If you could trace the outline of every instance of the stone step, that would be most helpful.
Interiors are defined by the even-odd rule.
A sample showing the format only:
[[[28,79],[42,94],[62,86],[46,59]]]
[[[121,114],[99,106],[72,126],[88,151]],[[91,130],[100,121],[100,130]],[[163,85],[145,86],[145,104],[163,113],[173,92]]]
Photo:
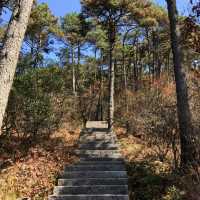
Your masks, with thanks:
[[[70,172],[63,172],[60,176],[61,179],[69,179],[80,178],[80,177],[84,179],[85,178],[127,178],[127,172],[125,171],[77,171],[73,172],[74,171]]]
[[[56,186],[54,189],[54,195],[67,194],[75,195],[82,194],[99,194],[97,195],[104,194],[127,194],[128,192],[128,186],[126,185],[106,185],[103,185],[99,186],[74,186],[70,187],[66,186]]]
[[[64,195],[54,196],[50,196],[48,200],[129,200],[128,195],[115,195],[106,194],[102,195]]]
[[[88,139],[79,141],[79,144],[94,143],[99,144],[100,143],[104,143],[115,144],[118,142],[116,140],[112,139],[102,139],[104,138],[100,139],[94,139],[90,138]]]
[[[80,158],[80,160],[72,165],[68,166],[65,166],[64,171],[60,176],[58,180],[58,186],[54,188],[54,195],[50,196],[48,200],[128,200],[128,178],[127,174],[124,160],[120,153],[116,135],[108,132],[108,126],[107,122],[91,122],[87,122],[86,128],[81,132],[79,140],[78,148],[75,152]]]
[[[58,179],[58,185],[61,186],[77,186],[86,185],[84,186],[89,185],[127,185],[128,183],[128,178],[92,178],[86,179],[78,178],[76,179]]]
[[[120,164],[121,165],[116,164],[102,165],[104,164],[92,165],[87,165],[75,164],[77,165],[70,166],[66,166],[64,170],[65,171],[124,171],[126,170],[124,165]]]
[[[89,142],[87,143],[82,143],[78,145],[78,148],[82,150],[82,149],[95,150],[117,150],[119,146],[115,143],[97,142]]]
[[[80,162],[124,162],[124,159],[120,158],[80,158]]]
[[[99,131],[94,131],[96,132],[82,132],[80,135],[80,139],[82,136],[82,138],[86,137],[90,137],[90,136],[94,137],[98,139],[98,138],[111,137],[116,138],[116,135],[112,133],[103,132]]]
[[[80,138],[95,137],[96,139],[101,138],[106,138],[104,137],[111,138],[116,138],[116,135],[114,134],[112,134],[104,132],[99,132],[97,131],[95,132],[88,133],[84,132],[86,133],[81,133],[80,136]]]
[[[86,124],[86,128],[108,128],[108,122],[106,121],[88,121]]]
[[[102,156],[102,157],[114,155],[116,154],[116,155],[120,154],[120,151],[118,150],[75,150],[74,152],[78,155],[95,155]]]
[[[85,160],[82,160],[78,162],[73,164],[74,165],[70,165],[70,166],[79,165],[108,165],[117,164],[115,165],[119,164],[117,165],[124,164],[124,161],[122,160],[106,161],[105,159],[105,162],[102,158],[101,160],[96,160],[92,161],[94,160],[89,161]]]
[[[120,153],[118,154],[107,155],[103,155],[89,154],[79,154],[77,155],[81,158],[79,159],[85,159],[98,158],[102,159],[105,158],[116,159],[121,158],[121,154]]]
[[[74,151],[75,154],[81,158],[85,158],[86,160],[86,158],[90,159],[92,158],[96,159],[97,158],[102,159],[106,158],[105,159],[111,158],[112,159],[118,159],[122,157],[121,153],[117,150],[78,150]]]
[[[90,127],[92,128],[87,128],[82,131],[83,133],[87,133],[100,132],[110,133],[108,129],[109,128],[104,128]]]
[[[79,140],[79,144],[85,144],[90,142],[97,143],[103,143],[116,144],[117,142],[117,140],[115,138],[111,137],[107,137],[103,138],[102,136],[102,138],[98,137],[100,138],[90,137],[84,137],[86,138],[82,138]]]
[[[115,143],[116,141],[117,140],[113,137],[108,136],[100,137],[89,136],[85,137],[80,137],[79,142],[80,143],[95,142],[104,142]]]

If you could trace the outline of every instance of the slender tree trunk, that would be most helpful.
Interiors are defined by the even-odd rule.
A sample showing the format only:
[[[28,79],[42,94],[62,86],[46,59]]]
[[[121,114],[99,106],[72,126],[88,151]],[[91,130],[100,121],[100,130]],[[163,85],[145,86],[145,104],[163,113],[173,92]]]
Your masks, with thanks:
[[[151,84],[151,70],[152,72],[151,65],[151,52],[150,41],[149,30],[147,27],[146,31],[146,35],[148,44],[147,57],[148,55],[148,63],[149,77],[149,81]]]
[[[156,57],[156,41],[155,32],[156,31],[152,30],[152,39],[153,51],[152,66],[152,79],[153,83],[155,79],[155,75],[156,61],[155,63]]]
[[[138,90],[138,43],[136,40],[136,48],[135,57],[134,68],[133,73],[134,71],[134,91],[137,92]]]
[[[6,36],[4,40],[4,44],[0,52],[0,129],[2,126],[3,118],[6,108],[10,91],[12,86],[13,81],[20,50],[24,36],[28,23],[29,17],[31,12],[33,1],[34,0],[21,0],[16,3],[16,4],[8,27]]]
[[[103,110],[103,102],[104,88],[104,82],[103,71],[103,67],[100,67],[101,74],[100,72],[101,76],[101,80],[100,78],[101,84],[101,89],[100,87],[101,94],[100,92],[101,98],[101,120],[102,122],[104,117]]]
[[[160,58],[161,54],[160,56],[158,52],[157,57],[157,64],[156,75],[156,79],[159,79],[161,75],[161,71],[162,63]]]
[[[164,60],[164,58],[162,56],[160,46],[160,38],[158,34],[158,30],[156,33],[156,42],[157,40],[156,45],[156,79],[159,79],[161,75],[162,65],[162,60]]]
[[[122,59],[123,71],[124,83],[125,97],[126,112],[128,112],[128,96],[127,91],[128,93],[127,82],[127,72],[125,58],[125,44],[126,36],[125,38],[126,34],[123,39],[123,44]]]
[[[126,69],[125,56],[125,46],[123,45],[122,59],[123,70],[124,82],[124,89],[127,90],[127,74]]]
[[[115,67],[113,61],[113,52],[115,41],[115,26],[112,21],[110,24],[109,37],[109,120],[108,118],[109,131],[113,132],[114,115],[114,94],[115,76]]]
[[[171,51],[170,49],[167,55],[167,73],[168,77],[167,78],[169,83],[170,79],[171,71],[170,65],[170,61]]]
[[[81,46],[82,45],[78,44],[78,65],[80,65],[81,53]]]
[[[134,92],[137,92],[138,90],[138,82],[137,69],[136,64],[134,64],[134,70],[133,68],[134,78]]]
[[[94,55],[96,61],[97,59],[97,49],[98,48],[94,47]]]
[[[114,89],[115,75],[114,73],[115,69],[112,58],[112,46],[110,49],[110,62],[109,66],[110,64],[109,75],[109,130],[112,131],[113,131],[114,115]]]
[[[75,96],[77,96],[77,92],[79,87],[79,77],[80,71],[81,57],[81,42],[78,42],[77,51],[77,63],[74,78],[75,76]]]
[[[193,142],[194,138],[193,137],[191,121],[191,115],[188,100],[188,94],[186,80],[184,71],[181,62],[181,52],[178,40],[179,34],[178,36],[179,32],[177,29],[177,21],[178,15],[176,7],[176,0],[167,0],[169,18],[170,22],[171,36],[171,41],[173,56],[174,68],[175,80],[176,84],[177,102],[178,117],[180,130],[181,153],[181,167],[184,168],[193,164],[195,160],[195,146]]]
[[[74,47],[72,47],[72,83],[73,93],[75,97],[76,95],[76,84],[75,69],[74,54]]]

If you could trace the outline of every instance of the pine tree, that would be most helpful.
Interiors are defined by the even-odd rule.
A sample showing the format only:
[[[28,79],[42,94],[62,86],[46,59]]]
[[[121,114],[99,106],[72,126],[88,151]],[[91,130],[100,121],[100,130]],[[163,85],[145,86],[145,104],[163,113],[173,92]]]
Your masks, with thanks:
[[[177,26],[178,14],[176,6],[176,0],[167,0],[168,9],[168,13],[170,22],[171,38],[171,43],[173,56],[174,68],[175,80],[176,84],[177,102],[177,106],[179,125],[180,130],[181,152],[181,164],[182,168],[186,168],[189,166],[193,165],[194,161],[196,161],[195,158],[196,153],[195,150],[194,139],[192,129],[191,119],[191,115],[188,100],[188,92],[184,69],[182,68],[181,51],[179,41],[180,36],[178,33]]]
[[[15,73],[15,71],[18,59],[19,53],[22,43],[27,26],[33,3],[33,0],[20,0],[15,6],[9,25],[7,30],[6,37],[4,40],[4,44],[0,52],[0,127],[2,127],[2,125],[3,119],[7,104],[9,95],[12,85]]]

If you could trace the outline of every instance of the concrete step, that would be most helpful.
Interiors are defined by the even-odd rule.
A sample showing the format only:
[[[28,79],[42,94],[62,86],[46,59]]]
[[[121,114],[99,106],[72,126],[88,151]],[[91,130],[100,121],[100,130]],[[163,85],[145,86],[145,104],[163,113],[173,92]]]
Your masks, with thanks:
[[[108,165],[117,164],[115,165],[125,164],[124,160],[120,159],[115,160],[101,159],[95,159],[95,160],[93,159],[88,160],[90,161],[86,160],[82,160],[78,162],[73,164],[73,165],[69,165],[71,166],[78,165]]]
[[[115,195],[106,194],[102,195],[64,195],[54,196],[50,196],[48,200],[129,200],[128,195]]]
[[[99,186],[74,186],[70,187],[66,186],[56,186],[54,189],[54,195],[67,194],[75,195],[82,194],[99,194],[97,195],[106,194],[127,194],[128,192],[128,186],[126,185],[115,185],[117,186],[109,185],[103,185]]]
[[[121,153],[117,150],[76,150],[74,153],[81,158],[90,158],[88,159],[95,158],[105,159],[104,158],[118,159],[122,157]]]
[[[76,179],[58,179],[58,185],[61,186],[77,186],[86,185],[84,186],[89,185],[127,185],[128,183],[128,178],[92,178],[86,179],[78,178]]]
[[[54,195],[50,196],[48,200],[128,200],[128,178],[125,166],[124,160],[120,153],[116,135],[108,132],[108,126],[107,122],[91,122],[91,121],[87,123],[87,128],[82,131],[80,135],[78,149],[74,152],[80,156],[80,161],[70,166],[65,166],[64,171],[60,176],[58,180],[58,186],[54,188]]]
[[[120,154],[120,151],[118,150],[75,150],[74,152],[78,155],[95,155],[104,157],[109,156],[116,155]]]
[[[105,139],[101,138],[103,139],[99,139],[87,138],[89,139],[81,140],[80,139],[79,144],[94,143],[99,144],[100,143],[104,143],[115,144],[118,142],[116,140],[112,139]]]
[[[106,155],[102,155],[90,154],[78,154],[78,156],[82,159],[98,158],[103,158],[101,159],[105,158],[116,159],[121,158],[121,154]]]
[[[115,143],[116,142],[116,138],[114,137],[109,136],[99,137],[90,136],[84,137],[82,136],[81,138],[80,136],[79,143],[94,142],[106,142]]]
[[[102,129],[98,129],[100,130],[94,128],[94,129],[91,130],[93,131],[83,132],[83,134],[103,134],[112,135],[116,135],[113,133],[111,133],[107,131],[102,131]]]
[[[97,139],[106,138],[116,138],[116,135],[114,134],[112,134],[104,132],[93,132],[91,133],[83,133],[80,135],[80,139],[81,138],[93,137]]]
[[[85,178],[127,178],[127,172],[125,171],[77,171],[73,172],[74,171],[70,172],[63,172],[60,176],[61,179],[69,179],[80,178],[80,177],[84,179]]]
[[[82,149],[85,150],[83,149],[92,150],[117,150],[119,146],[115,143],[113,143],[107,142],[109,143],[103,142],[89,142],[85,143],[80,143],[78,146],[78,148],[82,150]]]
[[[106,121],[88,121],[86,124],[86,128],[108,128],[108,122]]]
[[[83,132],[80,134],[80,138],[89,137],[91,136],[97,138],[97,139],[100,138],[108,137],[112,137],[116,138],[116,135],[113,133],[109,133],[100,131],[97,131],[93,132]]]
[[[111,144],[116,144],[117,142],[117,140],[116,139],[111,137],[101,138],[88,137],[84,137],[86,138],[83,138],[79,140],[79,144],[85,144],[89,142],[98,143],[106,143],[104,142]]]
[[[124,162],[124,159],[120,158],[90,158],[84,157],[86,158],[80,158],[80,162]]]
[[[122,164],[118,165],[120,164],[111,164],[107,165],[103,164],[93,165],[89,165],[75,164],[77,165],[70,166],[66,166],[64,170],[67,171],[124,171],[126,170],[124,165]]]

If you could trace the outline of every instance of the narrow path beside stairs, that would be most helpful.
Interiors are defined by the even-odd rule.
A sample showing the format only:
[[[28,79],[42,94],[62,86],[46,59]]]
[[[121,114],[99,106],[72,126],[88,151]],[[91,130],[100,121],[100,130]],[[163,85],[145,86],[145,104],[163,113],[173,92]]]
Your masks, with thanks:
[[[108,126],[107,122],[101,121],[89,121],[86,126],[86,130],[82,131],[79,141],[79,147],[76,153],[80,158],[79,162],[75,164],[70,166],[66,166],[63,172],[60,176],[58,180],[58,185],[54,189],[54,194],[51,196],[49,196],[49,200],[128,200],[128,178],[123,158],[119,151],[117,143],[117,139],[115,133],[108,133]]]

